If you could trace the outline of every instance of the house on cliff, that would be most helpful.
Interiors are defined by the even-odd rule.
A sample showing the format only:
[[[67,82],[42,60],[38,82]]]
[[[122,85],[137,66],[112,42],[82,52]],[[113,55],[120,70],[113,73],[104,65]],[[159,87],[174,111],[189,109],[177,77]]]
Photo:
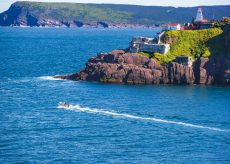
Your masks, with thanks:
[[[173,24],[169,24],[166,26],[166,30],[180,30],[181,29],[181,25],[177,23],[171,23]]]
[[[141,52],[156,53],[166,54],[170,49],[170,45],[168,44],[163,44],[159,43],[158,39],[156,38],[140,37],[134,37],[130,43],[129,47],[129,51],[133,53]]]

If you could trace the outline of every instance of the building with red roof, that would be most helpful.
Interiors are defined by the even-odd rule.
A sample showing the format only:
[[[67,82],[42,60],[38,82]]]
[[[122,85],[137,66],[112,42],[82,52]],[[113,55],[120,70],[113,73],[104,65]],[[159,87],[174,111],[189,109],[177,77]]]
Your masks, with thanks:
[[[166,30],[180,30],[181,29],[181,25],[177,23],[170,23],[172,24],[168,24],[166,28]]]

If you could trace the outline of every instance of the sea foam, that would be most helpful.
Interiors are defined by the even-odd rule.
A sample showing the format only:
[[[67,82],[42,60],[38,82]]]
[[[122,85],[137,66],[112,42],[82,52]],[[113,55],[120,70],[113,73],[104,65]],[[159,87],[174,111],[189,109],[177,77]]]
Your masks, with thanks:
[[[55,81],[64,80],[59,78],[55,78],[52,76],[40,76],[42,77],[38,77],[38,79],[46,81]]]
[[[188,127],[194,128],[205,129],[215,131],[226,132],[230,132],[230,130],[213,127],[206,126],[193,124],[182,122],[180,122],[162,119],[151,117],[145,117],[133,115],[125,113],[121,113],[113,112],[107,110],[94,108],[82,107],[79,105],[71,105],[68,107],[64,107],[59,105],[58,108],[61,109],[69,110],[79,112],[95,113],[104,115],[113,116],[121,118],[132,119],[139,120],[143,120],[155,122],[169,124],[173,124]]]

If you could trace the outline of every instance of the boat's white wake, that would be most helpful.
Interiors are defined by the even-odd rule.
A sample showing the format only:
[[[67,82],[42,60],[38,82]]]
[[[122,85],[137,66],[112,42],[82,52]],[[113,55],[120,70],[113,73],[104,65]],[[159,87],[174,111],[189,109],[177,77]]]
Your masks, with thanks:
[[[55,81],[62,80],[64,79],[55,78],[52,76],[40,76],[42,77],[38,77],[38,79],[46,81]]]
[[[68,110],[79,112],[95,113],[100,114],[112,116],[123,118],[133,119],[138,120],[143,120],[155,122],[170,124],[174,124],[183,126],[188,127],[203,129],[206,129],[216,131],[226,132],[230,132],[230,130],[222,129],[214,127],[210,127],[206,126],[192,124],[188,123],[173,121],[167,120],[151,117],[144,117],[132,115],[125,113],[121,113],[113,112],[101,109],[94,108],[82,107],[79,105],[69,105],[69,107],[60,106],[59,104],[58,108]]]

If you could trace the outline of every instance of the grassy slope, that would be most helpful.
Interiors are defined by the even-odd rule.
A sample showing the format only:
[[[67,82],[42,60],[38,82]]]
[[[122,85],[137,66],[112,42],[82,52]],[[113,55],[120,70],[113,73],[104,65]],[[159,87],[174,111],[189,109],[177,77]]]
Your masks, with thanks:
[[[158,53],[152,54],[144,53],[140,53],[140,55],[148,56],[148,57],[157,59],[160,63],[167,63],[173,60],[178,56],[190,56],[196,59],[203,57],[207,58],[213,55],[221,53],[225,54],[225,48],[223,45],[223,38],[226,34],[223,34],[223,30],[220,28],[211,28],[213,29],[195,30],[187,30],[181,31],[175,30],[167,31],[165,35],[164,40],[165,43],[169,43],[171,46],[170,51],[165,55],[160,54]]]
[[[151,6],[145,6],[129,5],[125,5],[99,4],[94,5],[100,8],[109,8],[120,11],[124,11],[128,12],[133,13],[132,21],[134,21],[141,24],[143,23],[150,24],[162,24],[173,22],[183,23],[186,22],[191,21],[191,18],[196,16],[197,8],[198,7],[177,7],[179,8],[171,7]],[[202,6],[203,14],[205,18],[209,19],[209,20],[214,18],[216,19],[220,19],[224,16],[229,17],[230,15],[230,6]]]
[[[230,57],[230,24],[223,26],[223,32],[222,34],[212,38],[213,39],[208,40],[207,43],[207,44],[210,48],[211,53],[214,55],[223,55],[228,57],[229,59]]]
[[[86,22],[89,21],[103,21],[125,23],[150,25],[174,22],[179,22],[181,23],[191,21],[191,18],[195,16],[196,14],[197,7],[190,8],[186,8],[178,7],[180,8],[171,7],[149,6],[125,5],[103,4],[95,4],[63,3],[50,3],[28,2],[17,2],[13,4],[22,7],[29,10],[32,15],[38,16],[42,16],[46,18],[61,20],[77,20]],[[204,16],[208,18],[208,19],[212,19],[213,15],[215,16],[215,19],[219,19],[224,16],[230,16],[230,5],[228,6],[204,6],[203,8]]]
[[[171,43],[171,48],[169,52],[167,53],[163,59],[166,62],[171,61],[169,60],[175,59],[176,56],[190,56],[196,59],[200,58],[201,56],[206,57],[212,56],[212,52],[210,50],[212,45],[208,45],[207,42],[211,39],[219,35],[223,32],[223,30],[219,28],[211,28],[213,29],[195,30],[189,30],[179,31],[175,30],[169,31],[166,32],[165,43],[170,42],[169,40],[172,38],[176,38],[176,41]]]
[[[59,20],[68,20],[89,21],[107,21],[118,22],[122,22],[126,23],[129,18],[130,18],[132,14],[127,12],[120,11],[116,11],[108,8],[109,9],[103,9],[95,7],[90,5],[84,4],[59,3],[51,3],[31,2],[16,2],[15,5],[16,5],[23,8],[27,10],[35,16],[40,17]]]
[[[230,59],[230,19],[225,18],[227,19],[221,23],[220,22],[218,28],[214,28],[199,30],[174,30],[166,31],[164,36],[163,37],[163,42],[169,44],[170,44],[170,51],[166,54],[164,55],[159,53],[149,54],[151,53],[140,52],[139,55],[146,56],[150,58],[154,58],[162,64],[164,63],[168,63],[172,61],[178,56],[189,56],[196,60],[200,58],[201,57],[208,58],[212,56],[217,57],[221,55],[226,57]]]

